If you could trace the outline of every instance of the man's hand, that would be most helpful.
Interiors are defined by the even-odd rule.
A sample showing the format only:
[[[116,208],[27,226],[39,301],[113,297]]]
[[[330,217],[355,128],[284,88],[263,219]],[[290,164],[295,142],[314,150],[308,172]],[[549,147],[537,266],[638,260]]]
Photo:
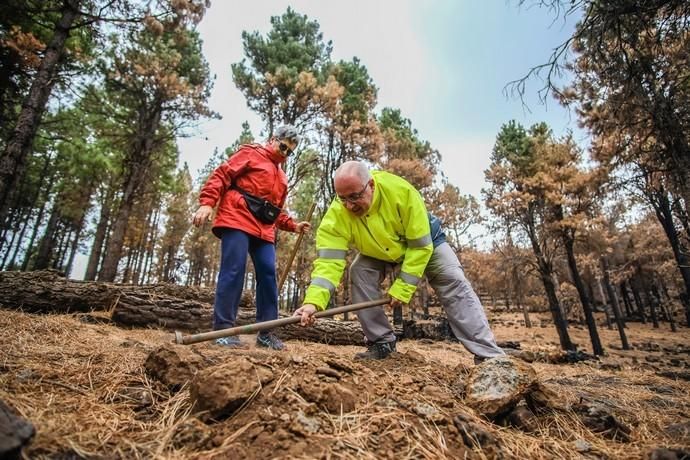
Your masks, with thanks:
[[[306,232],[311,228],[311,224],[310,223],[306,221],[302,221],[297,224],[295,232],[298,233],[302,233]]]
[[[317,310],[315,305],[311,304],[305,304],[293,312],[293,316],[301,316],[300,326],[311,326],[315,323],[316,319],[313,315]]]
[[[202,225],[207,221],[210,221],[211,216],[213,212],[213,207],[206,205],[201,205],[198,209],[194,215],[192,221],[195,226],[198,227]]]

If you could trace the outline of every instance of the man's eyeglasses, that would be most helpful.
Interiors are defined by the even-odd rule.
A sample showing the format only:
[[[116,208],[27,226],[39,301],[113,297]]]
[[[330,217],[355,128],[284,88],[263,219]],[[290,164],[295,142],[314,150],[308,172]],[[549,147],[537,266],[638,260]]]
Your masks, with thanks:
[[[292,155],[294,152],[288,145],[281,141],[279,141],[279,148],[281,152],[286,153],[287,156]]]
[[[348,202],[350,203],[354,203],[362,198],[365,192],[369,185],[368,181],[364,186],[364,187],[360,192],[354,193],[351,194],[346,197],[337,196],[336,199],[342,203]]]

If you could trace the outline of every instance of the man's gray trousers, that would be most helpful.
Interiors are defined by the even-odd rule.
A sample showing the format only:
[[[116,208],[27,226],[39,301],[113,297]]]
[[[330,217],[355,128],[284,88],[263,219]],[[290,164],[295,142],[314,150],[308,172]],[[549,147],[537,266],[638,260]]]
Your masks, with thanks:
[[[462,267],[456,255],[448,243],[444,243],[435,248],[426,269],[425,274],[445,310],[448,320],[454,334],[469,351],[480,358],[489,358],[505,354],[497,345],[480,301],[469,282],[465,277]],[[396,265],[359,254],[351,264],[350,271],[352,302],[355,303],[382,298],[381,283],[387,273],[394,269]],[[359,311],[357,315],[369,343],[395,341],[395,335],[383,308],[379,306]]]

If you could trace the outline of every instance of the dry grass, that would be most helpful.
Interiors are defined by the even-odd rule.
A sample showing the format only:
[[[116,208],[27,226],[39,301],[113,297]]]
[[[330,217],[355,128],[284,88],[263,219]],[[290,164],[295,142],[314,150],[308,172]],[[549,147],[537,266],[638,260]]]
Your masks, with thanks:
[[[191,406],[187,389],[172,394],[143,371],[143,363],[150,351],[173,339],[171,333],[155,330],[123,330],[107,324],[82,323],[80,316],[36,315],[4,310],[0,312],[0,398],[13,405],[20,414],[33,422],[38,433],[27,453],[32,458],[54,458],[72,456],[87,458],[229,458],[239,445],[246,446],[249,434],[263,422],[258,413],[279,396],[294,402],[291,408],[272,407],[274,411],[295,411],[310,404],[290,385],[298,376],[294,368],[284,367],[270,385],[258,391],[243,408],[221,427],[214,427],[215,444],[200,449],[175,443],[176,432],[190,417]],[[459,413],[467,414],[478,427],[494,435],[505,458],[643,458],[650,449],[661,446],[682,447],[685,441],[671,439],[664,434],[664,428],[674,423],[687,423],[690,406],[690,382],[659,377],[644,358],[655,353],[613,350],[611,358],[622,364],[621,371],[600,369],[589,363],[570,365],[533,364],[541,380],[557,393],[562,403],[573,404],[582,401],[604,407],[632,429],[630,442],[613,441],[589,430],[573,412],[559,412],[538,417],[537,431],[530,433],[496,425],[475,416],[463,406],[449,377],[471,366],[471,357],[459,344],[401,342],[398,349],[405,356],[414,358],[411,365],[374,367],[355,372],[356,378],[377,383],[377,389],[363,387],[356,410],[341,414],[319,413],[324,429],[310,435],[308,441],[322,446],[319,457],[375,459],[394,455],[396,459],[428,459],[455,458],[458,434],[447,421]],[[498,340],[520,340],[529,349],[552,349],[556,336],[552,328],[495,327]],[[628,331],[630,342],[651,341],[667,346],[690,343],[687,329],[672,335],[667,331],[651,330],[651,326],[631,325]],[[347,358],[357,351],[356,347],[334,347],[291,341],[289,354],[309,359],[328,355]],[[411,381],[418,388],[433,386],[441,388],[454,402],[445,405],[422,392],[409,390]],[[467,448],[468,457],[492,458],[491,451],[473,445]],[[616,331],[601,330],[604,344],[617,343]],[[204,343],[197,348],[205,354],[221,355],[225,352]],[[583,345],[587,344],[586,331],[573,330],[573,339]],[[275,457],[298,458],[298,454],[275,448]],[[416,414],[409,404],[419,404],[435,416]],[[385,395],[391,393],[402,403],[389,405]],[[576,442],[589,444],[588,453],[579,452]]]

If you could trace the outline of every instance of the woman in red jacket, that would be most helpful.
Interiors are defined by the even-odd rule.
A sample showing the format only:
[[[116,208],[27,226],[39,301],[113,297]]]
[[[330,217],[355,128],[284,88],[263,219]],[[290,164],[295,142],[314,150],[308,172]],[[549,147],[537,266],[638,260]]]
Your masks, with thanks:
[[[256,287],[257,323],[275,319],[278,315],[278,297],[276,277],[275,228],[295,232],[302,232],[311,228],[308,222],[296,222],[281,209],[285,204],[287,193],[287,179],[281,165],[299,144],[299,135],[294,127],[287,125],[278,128],[265,145],[255,144],[242,145],[231,157],[214,171],[202,189],[199,200],[200,206],[193,217],[193,224],[198,227],[211,218],[214,206],[219,205],[212,227],[213,234],[221,239],[221,261],[216,290],[214,309],[214,330],[228,328],[234,326],[243,286],[247,255],[251,256],[256,272]],[[279,350],[284,348],[284,344],[272,332],[262,332],[257,337],[257,345]],[[244,347],[238,336],[216,339],[217,344],[232,347]]]

